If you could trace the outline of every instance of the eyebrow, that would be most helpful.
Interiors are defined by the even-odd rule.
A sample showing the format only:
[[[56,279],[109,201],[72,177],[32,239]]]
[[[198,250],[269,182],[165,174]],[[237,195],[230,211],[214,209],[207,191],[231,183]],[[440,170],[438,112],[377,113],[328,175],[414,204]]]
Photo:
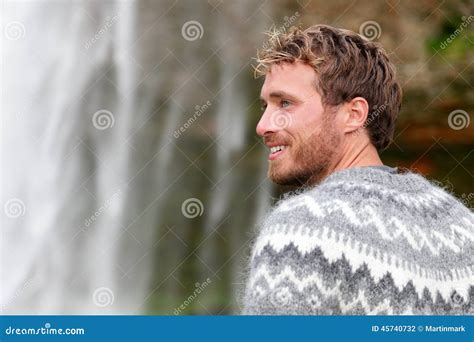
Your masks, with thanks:
[[[296,100],[298,99],[296,96],[286,92],[282,91],[274,91],[276,92],[271,92],[269,95],[270,98],[291,98]],[[265,100],[260,94],[260,99],[261,101],[265,101]]]

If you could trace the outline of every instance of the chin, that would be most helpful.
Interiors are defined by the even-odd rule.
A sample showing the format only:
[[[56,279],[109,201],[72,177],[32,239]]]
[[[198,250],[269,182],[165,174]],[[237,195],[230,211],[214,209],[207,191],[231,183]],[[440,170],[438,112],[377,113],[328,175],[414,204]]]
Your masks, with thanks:
[[[311,186],[317,184],[321,181],[326,170],[324,167],[315,168],[310,170],[286,170],[286,172],[278,170],[274,167],[270,167],[267,174],[268,178],[273,182],[277,184],[282,186],[299,187],[304,187]]]
[[[289,173],[273,172],[275,171],[269,170],[267,175],[270,180],[274,183],[283,186],[300,186],[304,185],[305,182],[303,182],[299,179],[293,176]]]

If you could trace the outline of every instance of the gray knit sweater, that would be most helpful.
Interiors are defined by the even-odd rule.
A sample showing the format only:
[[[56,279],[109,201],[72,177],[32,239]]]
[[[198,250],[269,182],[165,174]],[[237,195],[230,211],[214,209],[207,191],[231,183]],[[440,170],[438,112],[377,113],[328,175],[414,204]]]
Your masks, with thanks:
[[[417,174],[409,172],[402,173],[396,169],[382,166],[352,168],[333,173],[318,186],[283,198],[263,221],[253,246],[246,289],[244,296],[244,314],[364,315],[441,315],[474,314],[474,214],[454,197]]]

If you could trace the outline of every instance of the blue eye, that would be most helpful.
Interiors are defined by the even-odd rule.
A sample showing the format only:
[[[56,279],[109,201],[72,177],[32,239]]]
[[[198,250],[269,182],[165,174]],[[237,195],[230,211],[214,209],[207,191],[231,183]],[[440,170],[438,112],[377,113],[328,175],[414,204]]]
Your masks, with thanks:
[[[284,108],[288,107],[288,106],[292,104],[290,102],[286,100],[282,100],[280,104],[281,107]]]

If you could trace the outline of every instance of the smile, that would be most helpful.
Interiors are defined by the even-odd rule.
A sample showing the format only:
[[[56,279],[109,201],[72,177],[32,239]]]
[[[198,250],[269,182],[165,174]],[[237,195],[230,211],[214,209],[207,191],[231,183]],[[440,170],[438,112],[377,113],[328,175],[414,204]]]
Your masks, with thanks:
[[[288,147],[284,145],[278,145],[280,146],[275,146],[270,148],[270,154],[268,159],[270,160],[274,160],[280,156],[285,150]]]

